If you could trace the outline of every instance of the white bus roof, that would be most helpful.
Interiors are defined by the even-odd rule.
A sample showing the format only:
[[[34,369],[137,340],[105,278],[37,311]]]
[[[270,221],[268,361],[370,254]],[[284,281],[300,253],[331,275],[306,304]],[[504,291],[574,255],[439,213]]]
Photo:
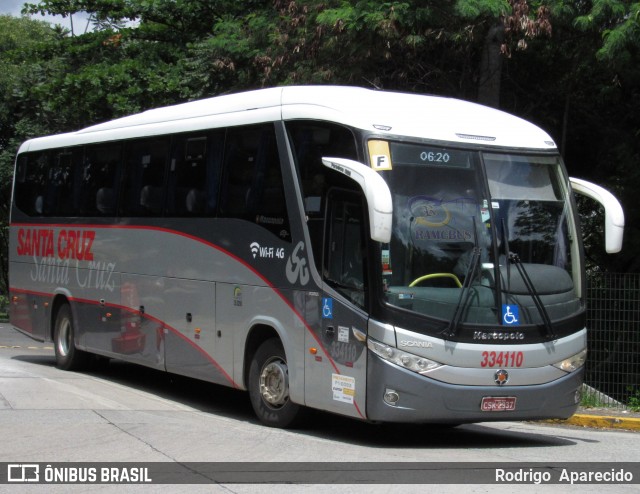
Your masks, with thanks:
[[[551,137],[537,126],[515,116],[487,107],[457,99],[338,86],[288,86],[252,91],[210,98],[151,110],[92,126],[75,132],[33,139],[24,143],[19,151],[32,151],[41,149],[197,130],[201,129],[284,120],[306,119],[330,121],[381,134],[431,139],[444,142],[476,143],[491,147],[522,148],[538,150],[552,150],[557,148]]]

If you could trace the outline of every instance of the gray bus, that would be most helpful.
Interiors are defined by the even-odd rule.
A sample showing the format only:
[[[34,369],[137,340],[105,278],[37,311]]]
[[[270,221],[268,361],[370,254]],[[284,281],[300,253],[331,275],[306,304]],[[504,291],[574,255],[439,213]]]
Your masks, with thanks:
[[[536,126],[503,112],[455,99],[331,86],[274,88],[218,97],[152,110],[65,134],[28,140],[21,146],[16,161],[10,232],[10,314],[12,326],[39,341],[53,341],[58,367],[77,370],[96,356],[119,359],[248,391],[257,416],[266,426],[293,426],[306,406],[370,421],[457,423],[570,417],[579,403],[586,349],[583,254],[573,191],[585,194],[604,205],[608,252],[620,250],[624,219],[618,200],[597,185],[568,177],[554,141]]]

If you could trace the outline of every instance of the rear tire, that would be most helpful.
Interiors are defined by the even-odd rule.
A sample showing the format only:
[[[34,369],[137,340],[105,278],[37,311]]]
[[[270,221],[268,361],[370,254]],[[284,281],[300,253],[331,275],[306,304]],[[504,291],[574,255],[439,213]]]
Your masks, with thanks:
[[[87,362],[88,354],[80,350],[75,347],[75,333],[72,315],[69,304],[64,304],[59,309],[56,316],[54,331],[54,345],[57,367],[64,370],[77,370],[83,367]]]
[[[292,402],[289,395],[289,375],[285,352],[279,339],[273,338],[265,341],[258,349],[251,362],[249,374],[249,394],[254,411],[262,423],[271,427],[285,428],[294,426],[301,418],[302,407]]]

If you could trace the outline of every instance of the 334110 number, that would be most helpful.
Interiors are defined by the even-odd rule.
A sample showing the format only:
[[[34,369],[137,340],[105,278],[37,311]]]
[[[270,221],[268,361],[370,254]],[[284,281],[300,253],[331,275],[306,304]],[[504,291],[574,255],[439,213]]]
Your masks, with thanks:
[[[519,351],[506,352],[502,351],[498,352],[492,351],[485,351],[481,353],[482,358],[480,363],[481,367],[521,367],[524,363],[524,356],[523,352]]]

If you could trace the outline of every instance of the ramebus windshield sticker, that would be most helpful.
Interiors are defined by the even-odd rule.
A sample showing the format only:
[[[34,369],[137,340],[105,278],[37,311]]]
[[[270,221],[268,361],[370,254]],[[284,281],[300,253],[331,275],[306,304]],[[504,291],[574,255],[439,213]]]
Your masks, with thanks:
[[[473,225],[470,218],[475,214],[476,204],[472,199],[463,197],[445,200],[424,196],[417,196],[410,199],[408,206],[411,213],[411,221],[415,240],[423,240],[449,242],[454,241],[470,241],[473,237]]]

